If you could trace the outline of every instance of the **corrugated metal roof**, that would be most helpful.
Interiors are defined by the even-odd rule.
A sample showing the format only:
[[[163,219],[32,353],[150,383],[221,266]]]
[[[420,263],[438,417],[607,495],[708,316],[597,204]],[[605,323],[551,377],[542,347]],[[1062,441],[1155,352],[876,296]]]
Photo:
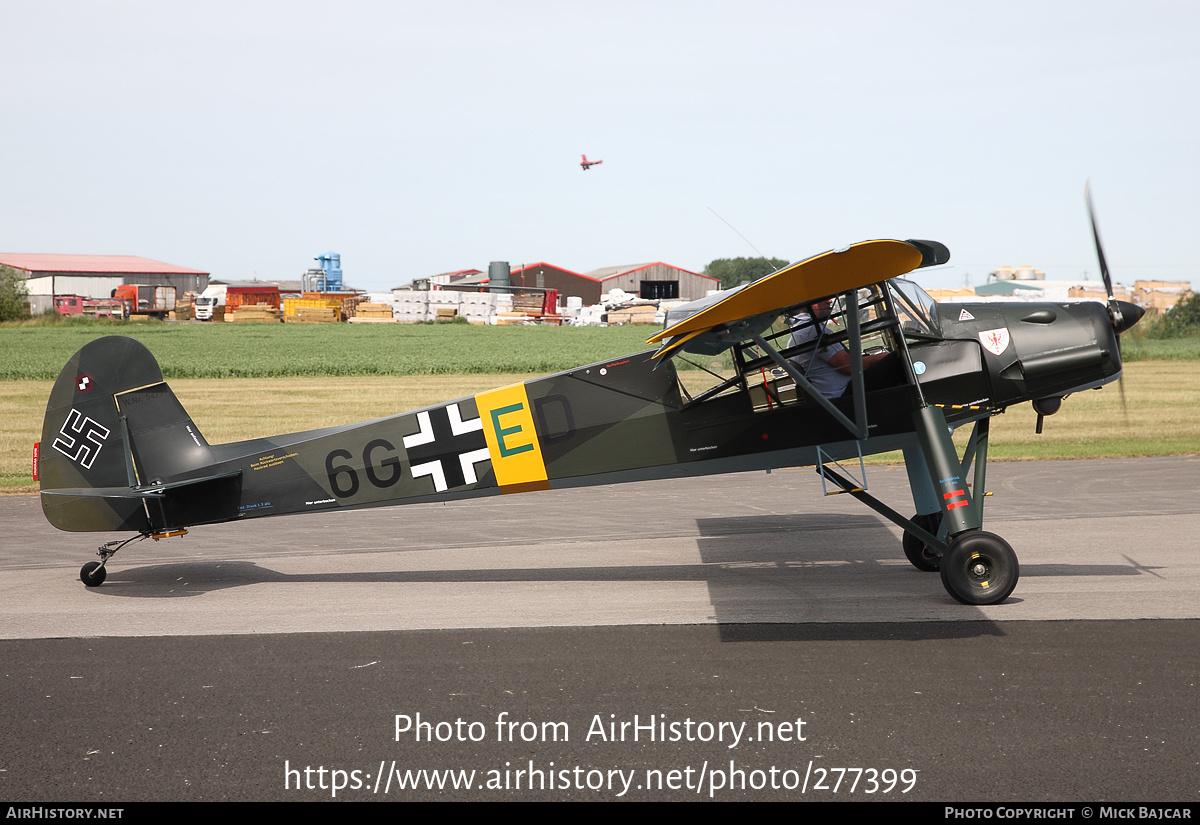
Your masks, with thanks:
[[[488,283],[489,277],[487,273],[475,271],[460,277],[453,277],[448,285],[452,286],[475,285]]]
[[[719,281],[719,279],[699,273],[692,272],[677,266],[660,261],[656,262],[608,267],[590,271],[586,276],[602,281],[654,266],[662,266],[698,277],[714,281]]]
[[[110,255],[79,255],[24,253],[0,253],[0,264],[36,273],[42,272],[123,274],[128,273],[151,274],[206,275],[210,273],[136,256]]]
[[[654,265],[650,263],[604,267],[584,273],[589,277],[599,280],[603,280]]]
[[[539,268],[551,268],[566,274],[591,280],[600,280],[593,276],[576,272],[557,265],[550,264],[546,262],[539,262],[530,264],[511,270],[512,274],[535,271]]]
[[[299,291],[301,286],[300,281],[250,280],[229,281],[225,280],[215,279],[209,281],[209,285],[245,288],[274,287],[278,288],[283,292],[284,285],[288,284],[294,287],[293,291]]]

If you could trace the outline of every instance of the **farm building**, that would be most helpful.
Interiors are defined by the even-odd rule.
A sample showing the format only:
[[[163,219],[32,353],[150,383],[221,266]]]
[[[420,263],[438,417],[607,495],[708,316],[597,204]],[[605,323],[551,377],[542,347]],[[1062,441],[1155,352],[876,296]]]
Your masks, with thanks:
[[[201,292],[207,286],[209,273],[136,256],[0,253],[0,266],[11,268],[25,278],[29,293],[31,310],[36,314],[51,307],[53,295],[74,294],[89,298],[108,298],[116,287],[124,284],[173,285],[180,296],[185,292]]]
[[[660,262],[602,268],[586,273],[584,277],[595,279],[601,283],[601,291],[607,293],[616,287],[645,299],[682,300],[693,300],[704,297],[711,290],[721,289],[719,279],[693,272]]]
[[[660,262],[608,267],[581,274],[546,262],[540,262],[511,268],[510,285],[515,288],[529,288],[556,289],[562,298],[579,297],[585,306],[598,303],[603,295],[616,288],[637,295],[644,299],[691,300],[704,297],[709,291],[720,288],[720,280]],[[412,289],[480,289],[490,284],[489,274],[477,269],[468,269],[417,280],[412,283]]]
[[[539,262],[512,269],[510,276],[510,284],[514,287],[531,287],[557,289],[562,298],[573,296],[581,298],[584,305],[590,305],[599,302],[603,288],[599,279],[578,273],[543,262]]]
[[[439,281],[444,276],[436,276],[431,280],[431,284],[437,284],[430,289],[445,289],[474,290],[479,288],[489,282],[489,273],[478,270],[465,270],[455,273],[451,273],[449,281]]]
[[[410,284],[403,285],[392,288],[392,293],[397,293],[409,291],[425,291],[461,284],[477,285],[482,278],[485,283],[487,274],[477,269],[464,269],[451,272],[441,273],[433,276],[414,279]]]
[[[562,298],[573,296],[581,298],[584,304],[598,303],[603,289],[599,280],[564,268],[543,262],[510,268],[509,286],[517,288],[557,289]],[[490,283],[489,273],[476,269],[466,269],[414,281],[410,288],[417,290],[442,289],[472,291],[486,288]],[[396,289],[402,292],[406,287]]]

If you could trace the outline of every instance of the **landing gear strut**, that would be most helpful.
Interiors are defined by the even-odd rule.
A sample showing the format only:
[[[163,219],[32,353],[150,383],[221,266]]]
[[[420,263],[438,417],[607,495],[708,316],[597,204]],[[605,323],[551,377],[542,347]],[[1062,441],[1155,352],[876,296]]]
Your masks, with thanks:
[[[954,599],[964,604],[987,605],[1001,603],[1011,594],[1019,579],[1019,567],[1016,555],[1011,546],[1000,537],[982,530],[989,417],[977,419],[962,459],[958,457],[940,408],[927,406],[914,413],[915,427],[945,527],[953,537],[941,557],[939,567],[943,586]],[[966,478],[973,461],[974,496],[970,493]]]

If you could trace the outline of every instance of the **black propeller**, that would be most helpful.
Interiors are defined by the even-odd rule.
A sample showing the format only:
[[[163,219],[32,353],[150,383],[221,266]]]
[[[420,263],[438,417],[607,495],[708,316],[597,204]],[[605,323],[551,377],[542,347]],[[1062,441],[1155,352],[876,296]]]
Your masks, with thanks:
[[[1120,334],[1135,325],[1144,316],[1144,309],[1130,302],[1120,301],[1115,298],[1113,287],[1098,231],[1090,190],[1090,181],[1085,186],[1085,197],[1102,278],[1107,295],[1107,307],[1116,335],[1119,354],[1120,348]],[[1123,370],[1118,383],[1122,407],[1127,419],[1127,411]]]
[[[1119,335],[1136,324],[1143,316],[1144,310],[1135,304],[1124,301],[1118,301],[1115,297],[1111,279],[1100,239],[1091,196],[1089,182],[1085,187],[1085,197],[1103,283],[1106,291],[1108,311],[1119,340]]]

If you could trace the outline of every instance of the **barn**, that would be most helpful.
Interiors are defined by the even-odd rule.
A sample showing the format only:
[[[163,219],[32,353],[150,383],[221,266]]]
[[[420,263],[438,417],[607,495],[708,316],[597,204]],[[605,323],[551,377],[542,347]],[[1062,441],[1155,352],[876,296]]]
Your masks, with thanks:
[[[37,314],[52,307],[53,296],[74,294],[89,298],[108,298],[116,287],[124,284],[173,285],[181,298],[184,292],[201,292],[208,285],[209,273],[137,256],[0,253],[0,266],[15,270],[26,280],[32,313]]]
[[[521,266],[510,271],[510,284],[514,287],[527,287],[557,289],[563,300],[567,297],[576,296],[582,299],[583,305],[591,305],[599,302],[603,289],[599,279],[543,262]]]
[[[720,283],[717,279],[660,262],[602,268],[585,273],[584,277],[595,279],[601,283],[601,292],[605,293],[617,288],[645,299],[678,300],[693,300],[704,297],[711,290],[720,290]]]

